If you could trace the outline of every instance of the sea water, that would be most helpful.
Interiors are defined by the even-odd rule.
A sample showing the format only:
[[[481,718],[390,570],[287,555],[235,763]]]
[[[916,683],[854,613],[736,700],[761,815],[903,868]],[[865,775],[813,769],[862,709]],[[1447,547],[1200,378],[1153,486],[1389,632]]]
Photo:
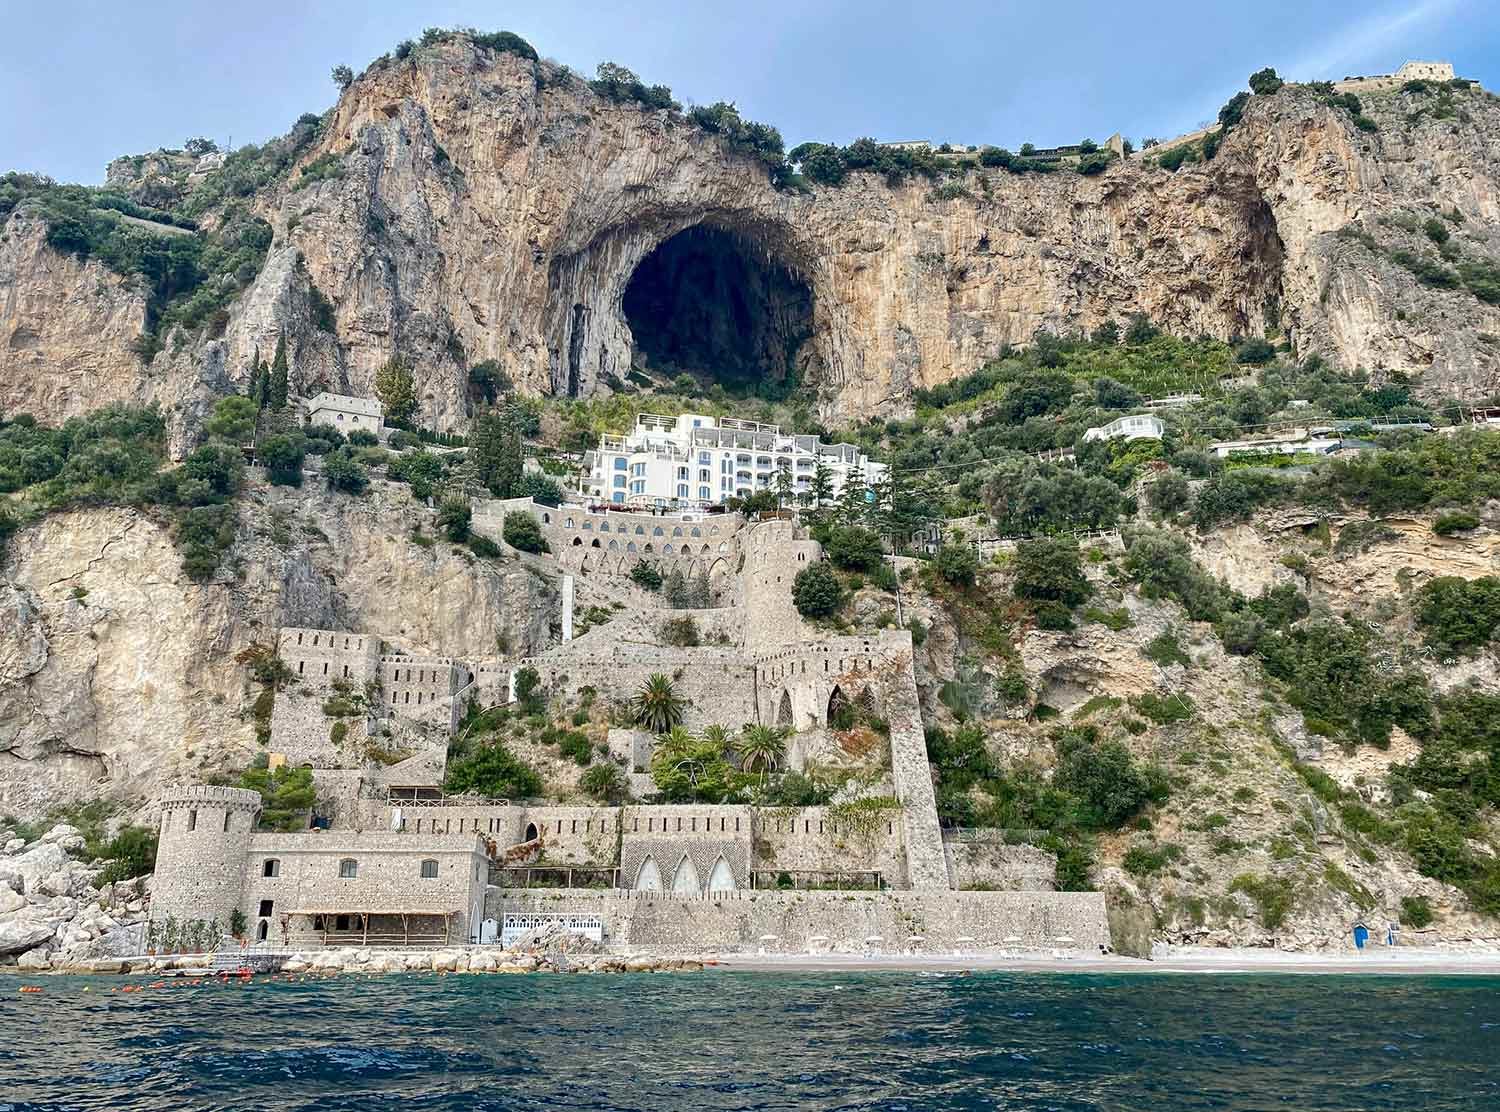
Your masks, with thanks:
[[[1180,1110],[1500,1110],[1500,979],[1472,977],[842,973],[791,974],[708,971],[697,974],[361,977],[185,983],[121,993],[129,978],[0,978],[0,1110],[135,1109],[357,1110],[540,1109],[718,1110],[723,1109],[1023,1109],[1173,1112]],[[19,994],[21,983],[41,985],[41,994]]]

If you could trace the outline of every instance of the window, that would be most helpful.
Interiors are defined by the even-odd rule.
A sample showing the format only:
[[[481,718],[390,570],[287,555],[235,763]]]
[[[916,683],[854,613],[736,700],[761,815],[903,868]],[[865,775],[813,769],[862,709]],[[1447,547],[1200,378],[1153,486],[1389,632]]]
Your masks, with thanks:
[[[623,457],[616,457],[613,466],[614,470],[623,471],[627,469],[627,460]]]
[[[677,496],[680,498],[684,498],[688,497],[688,491],[689,489],[687,484],[683,483],[684,484],[678,484],[677,489]]]
[[[710,500],[712,496],[711,487],[706,485],[699,487],[699,494],[698,496],[700,500]]]
[[[357,862],[353,859],[342,859],[339,863],[339,877],[342,879],[352,879],[357,877]]]
[[[273,901],[269,899],[264,899],[259,902],[259,907],[258,916],[262,918],[267,918],[272,915],[273,905]]]
[[[622,489],[626,487],[626,478],[623,474],[614,476],[613,486],[617,489]]]
[[[229,832],[231,828],[231,811],[226,810],[223,820],[223,832]]]
[[[708,482],[711,476],[711,470],[704,468],[699,470],[699,482]]]
[[[436,859],[426,859],[421,862],[420,869],[420,875],[422,879],[436,879],[438,876],[438,863]]]
[[[698,454],[698,462],[702,465],[709,465],[711,462],[711,453],[707,451],[700,451]]]
[[[625,493],[622,491],[615,491],[612,495],[612,502],[618,504],[623,504],[625,497]]]
[[[190,832],[195,830],[197,819],[197,813],[196,809],[191,809],[188,814],[188,819],[187,830]]]
[[[677,467],[677,479],[684,480],[689,477],[689,469],[686,467]]]
[[[279,859],[270,858],[264,861],[263,866],[263,877],[270,878],[275,878],[280,876],[280,864]]]
[[[349,931],[351,919],[349,915],[340,915],[336,917],[335,929],[339,931]]]

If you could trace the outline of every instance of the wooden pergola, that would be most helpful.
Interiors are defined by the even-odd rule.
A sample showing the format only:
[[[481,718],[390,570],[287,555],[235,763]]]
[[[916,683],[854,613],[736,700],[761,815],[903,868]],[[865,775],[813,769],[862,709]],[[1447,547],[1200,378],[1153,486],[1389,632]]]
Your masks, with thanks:
[[[375,916],[399,917],[402,922],[402,945],[410,945],[410,921],[412,917],[442,918],[444,928],[443,944],[447,945],[450,940],[452,917],[460,912],[446,908],[408,908],[382,908],[358,910],[347,908],[322,909],[314,908],[293,910],[288,914],[306,916],[311,920],[321,916],[323,944],[328,946],[329,922],[340,916],[350,916],[358,918],[361,924],[362,944],[368,945],[370,917]]]

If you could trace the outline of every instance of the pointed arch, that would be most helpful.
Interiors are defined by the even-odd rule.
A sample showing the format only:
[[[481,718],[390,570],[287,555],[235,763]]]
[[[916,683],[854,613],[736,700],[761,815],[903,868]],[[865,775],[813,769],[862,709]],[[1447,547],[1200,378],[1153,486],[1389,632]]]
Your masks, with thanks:
[[[794,726],[794,717],[792,701],[788,690],[783,688],[779,701],[776,719],[777,726]]]
[[[573,547],[581,547],[583,543],[581,537],[575,535],[571,543]]]
[[[675,893],[689,894],[701,892],[702,887],[698,872],[690,857],[684,854],[679,862],[672,879],[672,890]]]
[[[599,538],[595,537],[591,542],[590,548],[598,549],[603,547]]]
[[[611,539],[608,544],[608,550],[612,552],[617,551],[619,546],[617,540]]]
[[[662,891],[662,879],[660,871],[654,856],[648,854],[639,867],[634,886],[635,891],[643,891],[658,892]]]
[[[852,709],[852,705],[840,686],[835,684],[830,694],[827,704],[825,721],[830,726],[834,726],[836,722],[847,717]]]
[[[535,823],[532,822],[527,824],[523,841],[532,841],[537,839],[538,835],[538,829]]]
[[[707,889],[710,892],[725,892],[737,890],[737,886],[733,872],[721,854],[717,859],[710,873]]]

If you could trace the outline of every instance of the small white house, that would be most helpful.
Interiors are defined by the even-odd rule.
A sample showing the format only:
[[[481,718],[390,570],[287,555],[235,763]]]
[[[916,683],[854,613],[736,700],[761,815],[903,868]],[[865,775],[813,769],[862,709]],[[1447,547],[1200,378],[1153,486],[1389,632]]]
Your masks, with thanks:
[[[1164,434],[1165,426],[1161,418],[1150,414],[1121,417],[1103,426],[1088,428],[1082,438],[1085,442],[1123,438],[1127,440],[1146,438],[1161,440]]]
[[[326,424],[331,426],[347,436],[351,431],[364,430],[380,435],[383,423],[383,408],[378,400],[321,392],[306,402],[306,422],[310,425]]]

